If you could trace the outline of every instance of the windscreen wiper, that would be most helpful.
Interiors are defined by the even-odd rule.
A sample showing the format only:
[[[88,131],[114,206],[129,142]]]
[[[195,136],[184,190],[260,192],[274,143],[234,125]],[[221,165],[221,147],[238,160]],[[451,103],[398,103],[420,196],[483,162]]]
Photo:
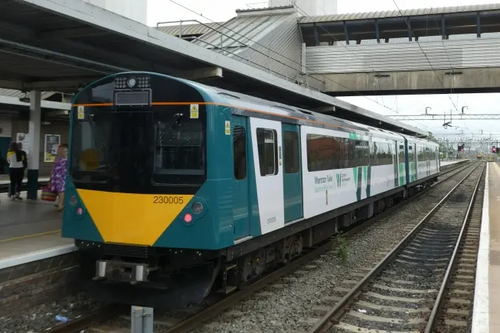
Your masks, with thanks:
[[[182,119],[183,115],[182,113],[175,113],[172,118],[169,122],[167,126],[163,129],[155,143],[155,149],[160,144],[165,136],[170,133],[170,132],[173,128],[174,122],[175,122],[177,126],[180,126],[180,120]]]

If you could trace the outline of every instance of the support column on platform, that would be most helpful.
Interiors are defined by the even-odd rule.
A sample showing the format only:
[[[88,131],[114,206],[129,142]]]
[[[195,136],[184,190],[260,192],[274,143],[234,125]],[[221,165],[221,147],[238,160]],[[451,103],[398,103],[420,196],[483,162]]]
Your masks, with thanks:
[[[41,91],[31,91],[30,98],[30,107],[29,130],[29,142],[30,146],[28,154],[28,191],[27,198],[29,199],[36,200],[38,192],[38,179],[40,156],[40,146],[41,112]]]

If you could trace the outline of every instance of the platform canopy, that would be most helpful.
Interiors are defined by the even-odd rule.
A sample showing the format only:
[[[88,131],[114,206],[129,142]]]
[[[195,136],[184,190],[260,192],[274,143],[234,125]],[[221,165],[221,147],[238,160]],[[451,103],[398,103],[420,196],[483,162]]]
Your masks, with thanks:
[[[180,39],[98,7],[79,0],[1,0],[0,8],[0,87],[27,91],[31,90],[73,92],[96,79],[111,73],[134,70],[158,72],[204,82],[219,87],[317,111],[333,112],[336,116],[402,133],[426,136],[427,133],[409,125],[390,119],[319,92],[314,91],[226,56]]]

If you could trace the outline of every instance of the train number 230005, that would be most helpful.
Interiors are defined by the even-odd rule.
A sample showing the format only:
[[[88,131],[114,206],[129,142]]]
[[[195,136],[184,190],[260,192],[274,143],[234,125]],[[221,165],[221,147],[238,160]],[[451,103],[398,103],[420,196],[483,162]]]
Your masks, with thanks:
[[[184,199],[183,197],[175,196],[154,196],[154,204],[182,204],[184,203]]]

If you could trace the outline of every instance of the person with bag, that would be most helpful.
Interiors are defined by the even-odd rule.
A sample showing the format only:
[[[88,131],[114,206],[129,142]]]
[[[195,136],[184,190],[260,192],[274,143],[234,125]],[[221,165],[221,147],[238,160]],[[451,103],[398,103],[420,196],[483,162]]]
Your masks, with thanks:
[[[23,160],[23,156],[19,150],[16,142],[11,142],[7,155],[7,161],[9,164],[10,174],[9,172],[10,180],[9,197],[13,200],[17,199],[22,200],[20,194],[22,183],[24,171]]]
[[[28,164],[28,160],[26,152],[22,149],[22,143],[20,142],[17,143],[18,154],[20,154],[23,165],[22,174],[20,175],[21,179],[21,185],[23,180],[25,176],[25,172],[27,168]],[[21,198],[19,197],[19,199],[23,199]]]
[[[61,144],[58,148],[58,154],[55,160],[51,175],[49,184],[47,190],[57,195],[59,201],[57,207],[58,212],[63,210],[65,188],[65,184],[67,169],[67,162],[68,148],[67,144]],[[42,197],[44,194],[42,191]],[[52,201],[51,199],[47,201]]]

